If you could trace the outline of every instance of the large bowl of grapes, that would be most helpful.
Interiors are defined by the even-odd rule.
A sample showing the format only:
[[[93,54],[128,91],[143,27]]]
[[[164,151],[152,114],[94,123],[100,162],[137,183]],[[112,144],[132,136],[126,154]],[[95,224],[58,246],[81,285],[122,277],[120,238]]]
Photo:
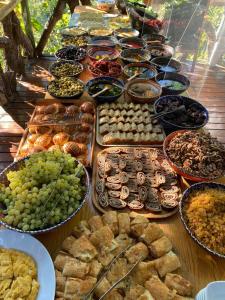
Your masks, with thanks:
[[[69,154],[62,153],[61,151],[54,151],[50,152],[42,152],[33,154],[8,166],[0,175],[0,223],[9,229],[32,234],[38,234],[51,231],[61,226],[74,217],[83,205],[88,196],[89,186],[89,176],[84,166]]]

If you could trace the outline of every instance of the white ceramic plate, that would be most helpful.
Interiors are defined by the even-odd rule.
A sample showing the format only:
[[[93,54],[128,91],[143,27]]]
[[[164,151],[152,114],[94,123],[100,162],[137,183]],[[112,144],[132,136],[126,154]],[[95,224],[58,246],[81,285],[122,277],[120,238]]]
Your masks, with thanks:
[[[35,261],[37,265],[38,273],[38,281],[40,285],[39,291],[38,295],[37,300],[54,300],[55,296],[55,275],[54,266],[51,258],[48,252],[44,246],[36,239],[30,235],[16,232],[8,229],[0,230],[0,247],[9,248],[25,252],[32,257]]]

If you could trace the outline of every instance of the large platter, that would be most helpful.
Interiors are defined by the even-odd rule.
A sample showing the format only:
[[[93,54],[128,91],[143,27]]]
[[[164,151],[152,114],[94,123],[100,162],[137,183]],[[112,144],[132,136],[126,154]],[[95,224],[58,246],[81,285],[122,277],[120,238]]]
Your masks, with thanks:
[[[38,276],[38,280],[40,287],[38,295],[37,300],[55,300],[55,288],[56,284],[54,266],[50,256],[48,252],[44,246],[35,238],[28,234],[20,233],[10,230],[6,229],[2,229],[0,232],[0,247],[9,248],[21,251],[27,254],[32,257],[35,261],[37,265]]]
[[[120,141],[113,143],[105,143],[103,140],[103,136],[100,132],[100,109],[101,109],[98,105],[97,109],[96,118],[96,139],[97,143],[101,146],[107,147],[118,146],[125,146],[123,147],[130,146],[138,146],[143,147],[148,146],[157,147],[161,147],[166,136],[163,127],[158,123],[157,122],[157,126],[160,127],[161,133],[159,133],[163,136],[162,141],[150,140],[143,142],[126,142]],[[153,109],[153,106],[148,104],[138,104],[142,107],[143,105],[147,105]],[[152,112],[149,112],[149,117],[150,117],[154,114],[153,110]],[[117,105],[117,102],[114,103]],[[118,103],[119,105],[119,101],[120,101],[119,99]],[[154,124],[153,127],[154,129]]]
[[[39,124],[34,122],[34,119],[37,114],[37,105],[33,113],[29,122],[28,123],[28,127],[29,125],[46,126],[55,127],[57,126],[60,130],[60,126],[62,128],[65,126],[75,130],[75,127],[79,125],[79,123],[76,119],[72,120],[70,120],[66,119],[59,122],[51,123],[46,122],[39,125],[37,125]],[[87,156],[84,157],[84,161],[82,161],[86,167],[92,167],[93,159],[94,147],[95,139],[95,135],[96,125],[95,127],[96,120],[96,116],[94,113],[94,121],[92,125],[92,130],[89,135],[87,147]],[[62,103],[66,106],[68,105],[72,105],[81,106],[84,102],[88,102],[87,101],[83,100],[72,101],[68,102],[51,100],[44,100],[37,103],[38,106],[46,106],[50,104],[58,103]],[[17,151],[14,161],[16,161],[21,158],[21,151],[22,147],[26,144],[27,139],[30,135],[29,130],[27,127],[24,132]],[[88,100],[89,103],[90,101]]]
[[[107,148],[102,151],[98,153],[93,169],[93,180],[92,178],[93,186],[93,196],[92,200],[94,205],[100,212],[104,213],[113,209],[115,209],[110,206],[105,207],[101,206],[98,200],[98,193],[96,192],[96,188],[97,180],[99,176],[98,162],[100,157],[102,158],[106,157],[107,154],[117,154],[124,151],[128,153],[129,153],[135,149],[138,149],[138,151],[143,151],[146,155],[152,151],[156,151],[158,152],[160,157],[158,161],[160,161],[162,156],[162,151],[159,150],[155,148],[144,148],[124,147],[114,147],[110,148]],[[167,218],[176,214],[178,210],[178,206],[171,210],[166,210],[162,208],[162,210],[158,212],[153,212],[144,208],[143,208],[139,210],[133,210],[126,206],[125,208],[120,209],[116,209],[118,211],[125,212],[129,212],[133,217],[137,215],[141,215],[147,217],[145,218],[154,219],[163,219]],[[181,195],[181,188],[179,180],[175,173],[173,173],[175,177],[177,182],[175,186],[179,189],[178,196],[178,200],[180,199]],[[107,194],[108,193],[108,189],[106,189]],[[160,200],[161,199],[159,195],[158,195]],[[172,172],[173,172],[171,168],[170,170]],[[159,189],[158,192],[159,194]]]

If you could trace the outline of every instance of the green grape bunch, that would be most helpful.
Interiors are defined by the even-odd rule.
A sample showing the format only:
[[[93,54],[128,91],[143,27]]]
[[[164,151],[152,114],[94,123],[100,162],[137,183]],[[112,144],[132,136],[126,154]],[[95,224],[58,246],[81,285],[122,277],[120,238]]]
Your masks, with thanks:
[[[62,153],[61,151],[55,151],[51,152],[44,152],[33,154],[29,159],[25,160],[24,166],[17,171],[11,171],[7,173],[7,178],[9,182],[8,186],[0,184],[0,204],[5,208],[1,211],[3,215],[2,221],[13,227],[26,231],[31,231],[43,229],[51,227],[67,219],[80,205],[84,198],[86,187],[84,181],[85,172],[84,168],[81,164],[76,162],[74,158],[69,154]]]

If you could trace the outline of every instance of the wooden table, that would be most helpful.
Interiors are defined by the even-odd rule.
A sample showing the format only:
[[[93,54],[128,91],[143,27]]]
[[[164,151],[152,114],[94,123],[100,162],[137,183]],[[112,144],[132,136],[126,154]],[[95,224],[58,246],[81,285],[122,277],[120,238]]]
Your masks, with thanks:
[[[156,221],[162,228],[166,234],[172,241],[175,251],[179,257],[182,265],[180,273],[182,274],[194,284],[194,293],[196,293],[210,282],[218,280],[225,280],[225,260],[211,255],[195,243],[186,231],[180,219],[179,212],[175,216],[161,221]],[[94,214],[98,213],[93,207],[91,198],[88,201],[80,211],[70,222],[53,232],[37,236],[38,238],[47,248],[52,256],[54,258],[61,245],[62,241],[69,235],[74,225],[78,224],[81,220],[90,218]],[[81,74],[80,79],[86,81],[93,77],[91,75],[87,70]],[[99,151],[104,148],[95,144],[94,153],[94,162]],[[45,97],[47,99],[54,99],[47,93]],[[82,98],[88,99],[89,97],[85,92]],[[92,188],[91,195],[93,194],[93,186]]]

